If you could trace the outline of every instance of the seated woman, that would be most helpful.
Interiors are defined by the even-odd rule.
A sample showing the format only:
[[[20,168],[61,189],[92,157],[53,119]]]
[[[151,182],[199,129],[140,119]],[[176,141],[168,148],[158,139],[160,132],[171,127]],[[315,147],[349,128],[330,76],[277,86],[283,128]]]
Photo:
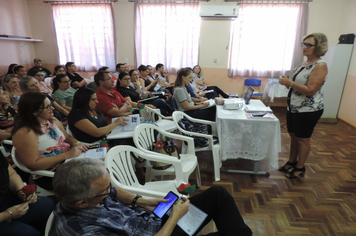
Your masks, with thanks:
[[[174,86],[173,96],[175,100],[177,107],[179,111],[183,111],[190,116],[195,118],[208,120],[215,121],[216,112],[216,108],[215,106],[208,108],[204,109],[200,109],[206,107],[210,104],[206,102],[199,102],[195,104],[192,100],[190,95],[187,90],[185,86],[189,84],[191,80],[192,76],[191,70],[184,68],[179,70]]]
[[[138,93],[139,93],[139,96],[141,97],[145,96],[143,95],[143,91],[144,91],[142,86],[141,86],[138,72],[135,70],[130,70],[129,73],[131,80],[130,84],[129,86],[133,89]]]
[[[141,85],[144,89],[144,91],[154,91],[154,89],[158,82],[158,79],[155,79],[152,83],[150,80],[149,74],[149,70],[146,66],[142,65],[138,68],[139,73],[140,73],[139,77]]]
[[[16,110],[17,110],[18,104],[19,99],[22,94],[19,87],[19,83],[17,77],[14,75],[6,75],[3,79],[2,84],[2,88],[3,88],[6,95],[9,96],[10,100],[10,102],[14,108]]]
[[[71,111],[72,104],[73,102],[73,98],[76,91],[75,89],[70,86],[70,82],[71,82],[67,75],[61,74],[55,77],[53,81],[54,86],[53,99],[60,105],[65,109],[68,111]]]
[[[12,132],[13,138],[13,144],[16,151],[16,157],[28,168],[32,170],[44,170],[55,171],[61,163],[67,159],[78,156],[87,150],[87,146],[80,145],[79,142],[67,133],[62,125],[53,115],[53,108],[50,101],[44,93],[26,93],[21,96],[19,103],[19,112],[15,120]],[[36,184],[47,190],[52,190],[52,178],[35,175],[34,180]]]
[[[39,83],[41,92],[48,94],[50,96],[52,96],[53,89],[44,82],[44,78],[42,72],[39,70],[35,70],[37,69],[29,71],[30,73],[28,75],[36,79],[38,82]]]
[[[192,80],[190,84],[195,94],[196,93],[199,97],[203,97],[204,96],[210,99],[212,99],[219,96],[220,95],[224,98],[229,98],[229,96],[218,87],[216,86],[207,86],[208,85],[209,84],[205,83],[204,79],[200,74],[201,71],[200,66],[196,65],[193,70],[194,73],[193,74]],[[207,93],[206,94],[203,90],[202,91],[200,86],[204,86],[205,87],[206,85],[207,87],[205,91],[213,90],[213,92]]]
[[[0,88],[0,140],[12,139],[11,138],[11,133],[13,126],[14,121],[14,117],[16,113],[15,109],[11,106],[9,106],[9,98],[5,93],[1,87]]]
[[[14,72],[14,68],[18,65],[14,63],[9,65],[7,73],[4,75],[9,75],[10,74],[14,75],[17,73]]]
[[[23,181],[13,168],[9,164],[0,152],[0,228],[1,235],[14,235],[35,236],[44,235],[47,220],[52,211],[54,210],[55,206],[54,202],[49,197],[43,197],[37,198],[36,193],[35,192],[28,196],[21,190],[24,186]]]
[[[108,126],[106,119],[102,115],[100,111],[95,107],[98,102],[96,94],[91,88],[81,87],[75,94],[74,96],[72,109],[68,117],[68,124],[71,131],[74,137],[76,137],[79,141],[87,143],[93,143],[101,140],[118,125],[126,125],[125,121],[120,117],[110,124]]]
[[[130,86],[131,79],[129,74],[125,72],[121,72],[119,75],[119,78],[116,86],[116,90],[128,101],[131,103],[132,107],[138,107],[138,106],[137,102],[140,100],[140,96],[138,92]],[[152,105],[148,105],[149,107],[154,108],[156,107],[160,109],[162,115],[166,116],[170,116],[173,112],[173,110],[164,100],[160,99],[155,99],[148,101],[153,104]]]
[[[54,78],[58,75],[63,74],[65,75],[66,74],[66,70],[64,66],[60,65],[56,65],[58,66],[55,66],[53,76],[52,80],[51,78],[51,83],[50,83],[53,90],[54,90],[54,86],[53,82]]]
[[[26,76],[27,71],[25,67],[21,65],[19,65],[15,67],[14,70],[14,71],[17,76],[18,80],[19,80],[24,76]]]
[[[156,65],[156,75],[158,75],[159,82],[158,82],[160,86],[164,87],[168,87],[172,85],[173,84],[170,84],[168,79],[168,75],[164,70],[164,65],[160,63]]]
[[[24,76],[20,81],[20,88],[23,94],[30,92],[41,92],[39,81],[34,78],[30,76]],[[55,101],[54,101],[52,97],[47,94],[46,94],[48,99],[50,100],[52,105],[55,109],[53,111],[55,119],[56,118],[60,121],[61,121],[66,117],[68,116],[69,112],[61,106]]]

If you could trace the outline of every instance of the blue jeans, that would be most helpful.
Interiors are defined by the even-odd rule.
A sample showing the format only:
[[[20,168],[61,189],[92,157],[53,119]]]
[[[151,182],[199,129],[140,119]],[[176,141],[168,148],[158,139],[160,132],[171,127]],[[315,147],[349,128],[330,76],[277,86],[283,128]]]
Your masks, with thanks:
[[[5,222],[0,222],[0,234],[8,236],[37,236],[44,235],[46,223],[49,216],[55,207],[54,203],[50,198],[46,197],[38,197],[37,203],[29,204],[29,209],[26,214],[18,219],[14,220],[9,223]],[[18,204],[20,204],[23,202],[19,198],[9,191],[5,197],[3,205],[0,208],[0,213],[11,207]]]

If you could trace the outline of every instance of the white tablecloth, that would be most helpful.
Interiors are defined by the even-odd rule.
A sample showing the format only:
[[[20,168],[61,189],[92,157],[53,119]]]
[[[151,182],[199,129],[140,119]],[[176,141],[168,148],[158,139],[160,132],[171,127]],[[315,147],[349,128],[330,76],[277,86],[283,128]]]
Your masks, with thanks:
[[[270,169],[270,170],[274,170],[278,168],[278,153],[281,149],[281,142],[280,123],[277,118],[272,119],[262,118],[247,118],[244,110],[224,110],[222,106],[217,106],[217,110],[216,121],[218,132],[220,147],[220,156],[221,160],[242,158],[259,161],[267,157]],[[260,100],[251,100],[249,105],[258,107],[265,106]]]

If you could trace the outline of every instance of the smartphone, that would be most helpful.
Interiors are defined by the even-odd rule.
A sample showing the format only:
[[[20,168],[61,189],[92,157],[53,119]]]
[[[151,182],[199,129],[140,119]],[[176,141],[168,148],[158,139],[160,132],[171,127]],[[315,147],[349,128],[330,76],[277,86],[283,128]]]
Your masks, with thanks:
[[[155,209],[154,208],[153,212],[157,217],[161,218],[166,214],[164,213],[168,212],[173,205],[179,198],[174,192],[170,191],[165,197],[164,199],[169,199],[169,201],[167,202],[163,202],[159,203]]]
[[[251,116],[256,117],[262,117],[267,114],[265,113],[267,112],[256,112],[251,114],[253,115]]]

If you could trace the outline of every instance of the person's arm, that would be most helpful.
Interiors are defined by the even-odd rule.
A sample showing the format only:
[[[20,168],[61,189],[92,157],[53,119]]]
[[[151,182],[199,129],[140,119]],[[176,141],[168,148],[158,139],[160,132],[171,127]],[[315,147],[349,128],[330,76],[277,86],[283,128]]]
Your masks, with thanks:
[[[60,91],[57,92],[56,90],[52,96],[53,100],[58,104],[64,109],[68,111],[69,112],[71,111],[71,107],[67,106],[66,104],[66,100],[61,96]]]
[[[10,139],[11,137],[11,132],[13,128],[14,127],[9,127],[11,128],[4,129],[0,129],[0,138],[1,142],[3,140]]]
[[[40,158],[38,150],[38,138],[36,134],[31,130],[30,131],[27,127],[23,127],[17,131],[13,137],[13,144],[16,150],[18,157],[24,165],[28,168],[32,170],[43,170],[48,169],[65,160],[72,157],[79,156],[81,152],[80,148],[74,147],[66,152],[56,155],[52,156],[49,158]]]
[[[289,80],[288,76],[283,76],[279,79],[280,83],[288,88],[292,85],[292,88],[296,91],[306,96],[313,96],[320,88],[324,82],[327,74],[327,65],[324,63],[320,63],[315,66],[308,79],[307,85],[304,85],[293,82],[294,81]]]
[[[127,124],[123,118],[120,117],[110,124],[106,126],[98,128],[91,122],[87,119],[82,119],[73,124],[75,125],[74,126],[80,130],[94,137],[98,137],[98,138],[109,133],[111,131],[117,126],[119,125],[123,125]]]
[[[65,139],[64,141],[72,146],[72,150],[74,147],[79,149],[80,153],[79,152],[79,156],[81,152],[84,152],[88,150],[88,146],[84,145],[81,145],[79,141],[78,141],[73,137],[67,133],[64,127],[61,122],[57,119],[56,118],[52,118],[51,122],[56,125],[57,125],[60,130],[61,130],[65,137]]]
[[[52,87],[48,86],[45,82],[42,81],[41,83],[51,91],[53,91]]]
[[[53,103],[54,108],[60,113],[66,116],[68,116],[69,112],[69,111],[60,105],[55,101]]]
[[[192,106],[189,105],[188,101],[184,101],[182,102],[181,103],[181,104],[184,109],[185,110],[187,111],[191,110],[195,110],[205,107],[206,107],[210,104],[208,102],[204,102],[200,104]]]

